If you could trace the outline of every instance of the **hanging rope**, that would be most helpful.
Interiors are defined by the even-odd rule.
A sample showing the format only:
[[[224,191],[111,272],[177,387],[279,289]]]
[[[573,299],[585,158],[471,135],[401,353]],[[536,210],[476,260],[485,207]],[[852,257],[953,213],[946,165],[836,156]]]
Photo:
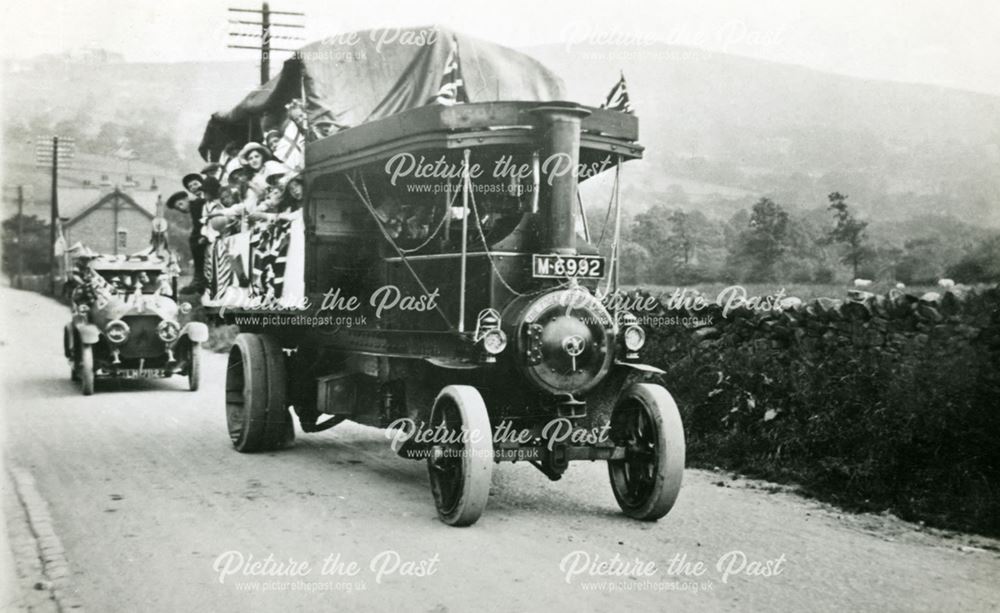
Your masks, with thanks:
[[[374,219],[381,233],[393,248],[426,296],[430,293],[418,274],[414,269],[407,258],[405,253],[400,249],[393,238],[385,228],[375,209],[367,195],[367,188],[362,177],[362,185],[366,191],[363,195],[352,178],[345,173],[344,175],[347,180]],[[453,325],[439,305],[435,301],[435,308],[449,329],[453,329]]]
[[[447,220],[451,208],[458,193],[457,189],[452,193],[450,181],[448,184],[449,187],[448,192],[451,194],[450,199],[445,201],[445,207],[441,219],[434,231],[430,234],[426,240],[416,247],[409,249],[402,249],[403,253],[411,254],[420,251],[430,243],[437,235]]]
[[[600,237],[597,245],[598,249],[602,246],[615,200],[615,194],[618,190],[618,185],[619,175],[617,171],[616,172],[608,205],[605,219],[603,223]]]
[[[520,297],[527,295],[514,289],[506,280],[498,268],[489,247],[483,230],[474,195],[474,190],[471,189],[472,185],[470,177],[469,184],[470,203],[474,216],[477,230],[485,253],[487,257],[493,272],[504,287],[515,296]],[[565,281],[554,287],[558,289],[572,285],[572,281]]]

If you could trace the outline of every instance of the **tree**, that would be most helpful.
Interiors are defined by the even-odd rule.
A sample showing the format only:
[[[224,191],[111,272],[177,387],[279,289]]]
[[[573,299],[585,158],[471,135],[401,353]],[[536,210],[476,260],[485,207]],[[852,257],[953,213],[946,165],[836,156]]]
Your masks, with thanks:
[[[907,284],[934,284],[936,280],[942,276],[945,266],[942,254],[944,246],[940,238],[936,237],[926,237],[908,240],[904,243],[903,254],[896,265],[896,278]]]
[[[754,281],[773,280],[775,265],[787,249],[789,242],[789,215],[780,205],[767,198],[762,198],[752,207],[747,228],[740,233],[730,254],[730,265],[740,268],[745,268],[748,279]]]
[[[966,283],[987,283],[1000,281],[1000,235],[994,235],[976,246],[959,261],[947,269],[947,275],[959,282]]]
[[[682,210],[678,209],[671,213],[668,219],[671,225],[668,245],[674,256],[676,263],[686,266],[690,264],[694,254],[697,237],[695,228],[689,215]]]
[[[24,274],[45,274],[49,272],[50,262],[49,225],[34,215],[21,217],[20,221],[18,215],[14,215],[2,222],[3,272],[11,278],[18,273],[19,257],[23,258]],[[19,221],[22,225],[22,235],[20,244],[18,240],[18,231]]]
[[[866,230],[868,223],[856,219],[848,209],[847,196],[838,192],[834,192],[828,195],[829,204],[828,209],[833,211],[836,225],[827,235],[826,243],[838,243],[844,246],[844,254],[841,259],[842,263],[850,265],[852,269],[853,278],[858,278],[860,264],[873,256],[874,252],[867,244]]]

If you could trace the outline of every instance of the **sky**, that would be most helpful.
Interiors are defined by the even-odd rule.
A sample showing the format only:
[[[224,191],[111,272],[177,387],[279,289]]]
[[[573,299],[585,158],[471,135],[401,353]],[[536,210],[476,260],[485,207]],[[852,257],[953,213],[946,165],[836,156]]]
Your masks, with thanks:
[[[397,27],[437,23],[483,38],[521,48],[549,42],[571,46],[585,42],[622,45],[659,41],[740,55],[871,79],[927,83],[1000,95],[1000,0],[660,0],[604,2],[587,5],[580,1],[548,0],[432,0],[419,2],[308,0],[271,0],[272,10],[305,12],[305,40],[316,40],[354,29],[385,28],[388,36]],[[0,53],[5,57],[24,57],[96,46],[121,53],[130,61],[253,60],[253,51],[227,49],[229,7],[260,8],[258,0],[34,0],[16,4],[15,18],[5,18],[0,25]]]

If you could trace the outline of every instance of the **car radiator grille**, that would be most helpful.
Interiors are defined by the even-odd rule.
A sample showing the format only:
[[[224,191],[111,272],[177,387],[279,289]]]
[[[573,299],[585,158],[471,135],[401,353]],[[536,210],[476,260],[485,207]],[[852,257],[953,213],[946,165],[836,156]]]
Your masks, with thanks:
[[[127,316],[123,318],[130,328],[130,334],[128,339],[121,350],[121,358],[147,358],[159,356],[165,352],[166,348],[165,343],[158,337],[156,329],[161,320],[158,316]]]

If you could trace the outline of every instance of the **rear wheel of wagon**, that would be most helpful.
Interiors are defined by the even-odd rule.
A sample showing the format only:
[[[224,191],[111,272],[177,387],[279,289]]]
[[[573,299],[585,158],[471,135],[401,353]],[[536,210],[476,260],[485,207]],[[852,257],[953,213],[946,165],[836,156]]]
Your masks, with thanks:
[[[482,514],[487,504],[493,468],[492,432],[485,404],[480,394],[473,386],[453,385],[444,388],[437,397],[432,410],[430,426],[437,433],[439,425],[444,425],[445,437],[437,437],[427,461],[431,487],[439,517],[444,523],[454,526],[467,526],[476,522]]]
[[[294,430],[291,416],[286,400],[286,383],[285,360],[280,346],[274,338],[265,335],[242,333],[237,336],[229,355],[226,379],[226,405],[228,430],[235,449],[242,453],[277,450],[284,447],[294,439]]]
[[[662,386],[638,382],[625,390],[612,412],[611,435],[616,445],[625,448],[624,458],[608,461],[609,475],[615,498],[625,514],[638,520],[655,521],[667,514],[674,504],[680,491],[685,461],[685,440],[680,414],[672,397]]]
[[[87,344],[81,346],[80,355],[80,359],[77,372],[81,385],[82,394],[88,396],[94,394],[94,370],[93,351],[92,346]]]

